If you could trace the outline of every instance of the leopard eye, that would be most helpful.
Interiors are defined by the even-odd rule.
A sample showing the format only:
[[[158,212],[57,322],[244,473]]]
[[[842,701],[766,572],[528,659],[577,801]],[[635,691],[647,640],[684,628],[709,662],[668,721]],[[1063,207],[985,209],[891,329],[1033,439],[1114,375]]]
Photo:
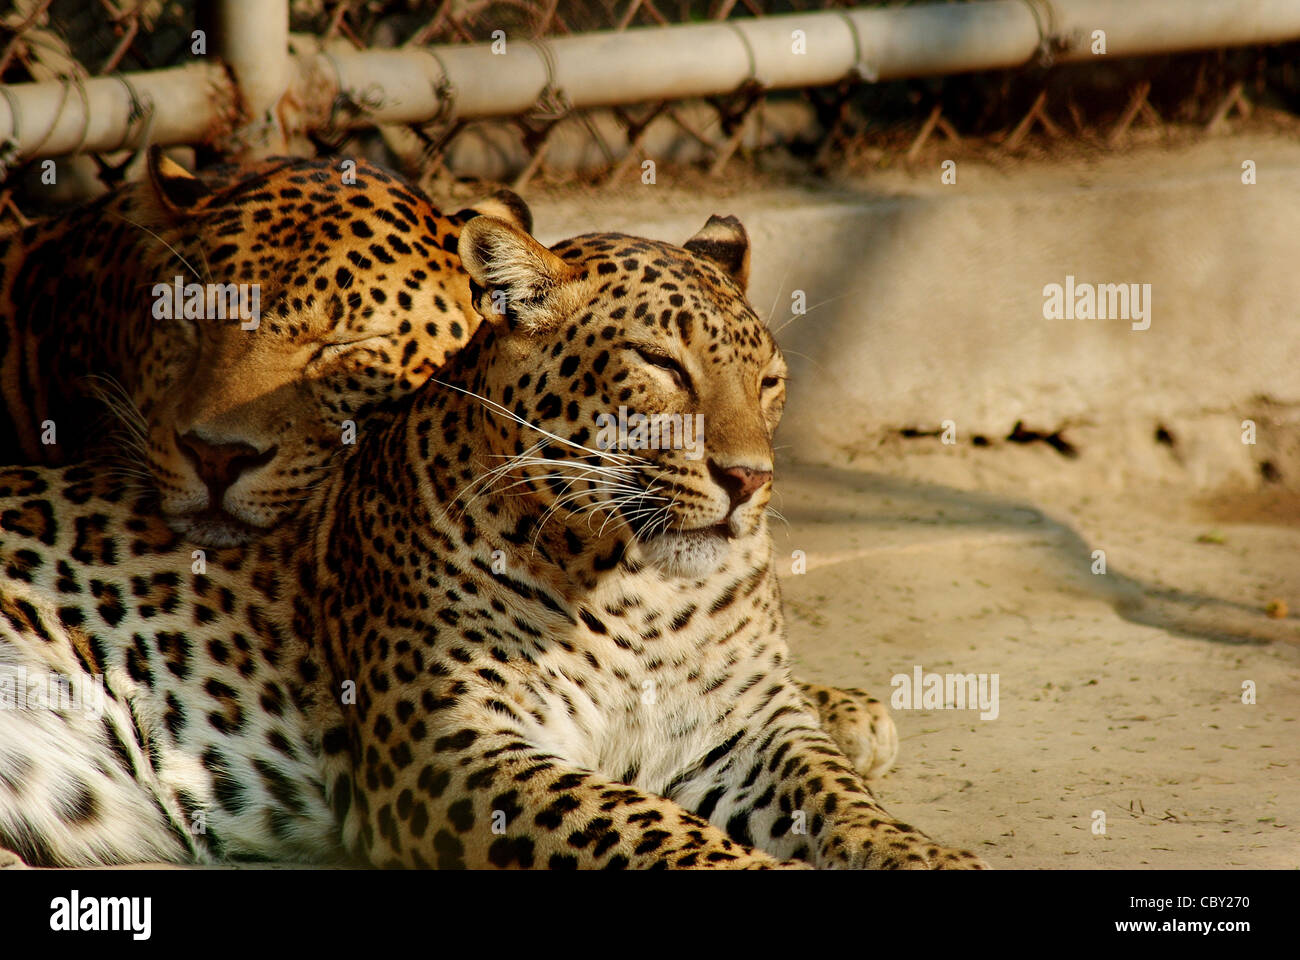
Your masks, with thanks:
[[[772,389],[778,386],[784,379],[783,377],[775,376],[765,376],[761,382],[761,390],[766,391]]]
[[[688,374],[680,363],[670,355],[640,346],[634,346],[633,348],[640,358],[648,364],[667,371],[673,375],[679,387],[684,389],[688,388],[690,382]]]
[[[388,338],[384,335],[372,335],[352,340],[325,344],[318,348],[311,357],[310,363],[316,363],[325,360],[335,359],[348,353],[364,344],[371,344],[375,341],[383,341],[387,342]]]

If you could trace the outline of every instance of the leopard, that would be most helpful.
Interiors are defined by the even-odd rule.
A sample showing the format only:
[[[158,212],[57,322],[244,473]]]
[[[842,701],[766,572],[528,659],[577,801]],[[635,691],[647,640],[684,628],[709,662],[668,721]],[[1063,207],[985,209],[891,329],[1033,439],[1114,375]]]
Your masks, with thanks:
[[[53,465],[112,458],[121,480],[156,491],[162,513],[197,546],[241,543],[274,526],[303,501],[313,478],[347,442],[346,433],[388,401],[415,388],[468,340],[478,321],[456,253],[458,234],[467,220],[486,211],[530,230],[532,214],[519,196],[503,188],[455,214],[441,213],[413,183],[364,159],[270,157],[251,165],[220,167],[196,176],[156,148],[148,152],[145,176],[84,206],[0,237],[0,448],[6,462]]]
[[[271,157],[251,165],[211,167],[198,177],[155,148],[147,152],[145,176],[79,209],[0,238],[0,449],[6,462],[55,465],[98,458],[120,483],[155,492],[163,515],[196,546],[206,548],[246,542],[285,520],[334,456],[346,451],[345,433],[419,384],[467,341],[480,321],[456,253],[459,231],[468,220],[487,213],[530,231],[533,215],[521,197],[502,187],[453,215],[442,215],[412,182],[363,159]],[[865,777],[882,777],[899,754],[896,729],[885,705],[863,691],[800,681],[801,689]],[[269,318],[251,331],[237,317],[153,317],[153,289],[176,276],[218,284],[257,283]]]
[[[183,538],[144,498],[108,481],[91,466],[0,471],[0,663],[16,688],[90,692],[44,709],[0,710],[0,844],[37,864],[254,859],[420,868],[986,868],[974,852],[944,846],[885,812],[792,678],[766,511],[773,484],[772,436],[784,408],[786,369],[773,337],[743,296],[749,241],[738,220],[716,217],[682,246],[616,234],[589,234],[546,248],[510,222],[483,215],[464,224],[459,250],[482,323],[446,365],[361,433],[355,453],[335,462],[294,517],[250,544],[213,549],[198,568]],[[600,418],[614,408],[704,417],[703,456],[672,442],[634,452],[594,440]]]

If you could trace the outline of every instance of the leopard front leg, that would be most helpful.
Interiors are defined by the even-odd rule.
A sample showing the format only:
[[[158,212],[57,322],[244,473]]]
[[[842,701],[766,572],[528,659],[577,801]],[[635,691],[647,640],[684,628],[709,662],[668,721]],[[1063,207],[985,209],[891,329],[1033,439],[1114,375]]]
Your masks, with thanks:
[[[987,869],[987,864],[972,852],[940,846],[916,828],[893,818],[877,802],[803,702],[793,683],[782,683],[780,691],[757,706],[733,736],[677,785],[671,796],[696,813],[724,827],[732,838],[778,857],[803,859],[820,868],[928,869]]]
[[[354,838],[361,857],[378,866],[460,868],[630,868],[770,869],[803,867],[799,862],[783,863],[771,855],[736,842],[717,827],[668,800],[571,766],[508,731],[484,734],[468,727],[435,738],[432,752],[391,775],[391,767],[381,762],[375,767],[390,770],[390,775],[359,769],[344,832]]]
[[[887,707],[867,692],[856,688],[842,688],[804,682],[796,679],[795,683],[805,703],[818,714],[821,726],[844,754],[853,768],[866,780],[881,776],[891,768],[897,757],[899,746],[897,729]]]

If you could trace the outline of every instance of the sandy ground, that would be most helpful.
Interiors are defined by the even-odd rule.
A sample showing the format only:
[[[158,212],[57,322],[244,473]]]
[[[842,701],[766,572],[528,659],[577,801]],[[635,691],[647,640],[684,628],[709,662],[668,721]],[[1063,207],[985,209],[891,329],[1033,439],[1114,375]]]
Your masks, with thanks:
[[[874,787],[887,808],[946,842],[979,850],[996,868],[1300,867],[1300,618],[1300,513],[1294,496],[1245,493],[1208,499],[1170,485],[1094,496],[1093,466],[1065,460],[1046,447],[939,452],[936,440],[927,454],[882,457],[857,469],[785,467],[774,504],[789,521],[774,528],[797,672],[823,682],[862,686],[886,700],[893,675],[925,672],[999,675],[999,713],[995,720],[957,709],[895,711],[902,746],[897,767]],[[1290,604],[1290,616],[1273,618],[1264,611],[1277,598]],[[1092,573],[1096,549],[1105,549],[1107,573]],[[791,573],[796,549],[806,554],[806,574]],[[1243,681],[1254,682],[1256,704],[1243,704]]]

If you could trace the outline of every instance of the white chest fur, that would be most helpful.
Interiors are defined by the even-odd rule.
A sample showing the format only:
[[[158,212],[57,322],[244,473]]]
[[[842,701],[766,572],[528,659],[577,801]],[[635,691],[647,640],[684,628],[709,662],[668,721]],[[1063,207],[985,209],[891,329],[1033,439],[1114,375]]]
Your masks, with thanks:
[[[759,600],[775,603],[771,583],[750,597],[732,600],[721,610],[714,609],[719,599],[756,573],[753,565],[739,562],[725,566],[706,581],[692,582],[665,578],[653,569],[611,580],[611,587],[598,589],[583,602],[597,623],[584,619],[562,628],[569,647],[549,642],[524,682],[543,722],[530,717],[530,736],[539,746],[572,764],[662,794],[673,779],[729,737],[745,712],[737,701],[746,693],[754,696],[765,686],[758,680],[771,672],[773,646],[782,644],[771,615],[756,616],[754,607]]]

